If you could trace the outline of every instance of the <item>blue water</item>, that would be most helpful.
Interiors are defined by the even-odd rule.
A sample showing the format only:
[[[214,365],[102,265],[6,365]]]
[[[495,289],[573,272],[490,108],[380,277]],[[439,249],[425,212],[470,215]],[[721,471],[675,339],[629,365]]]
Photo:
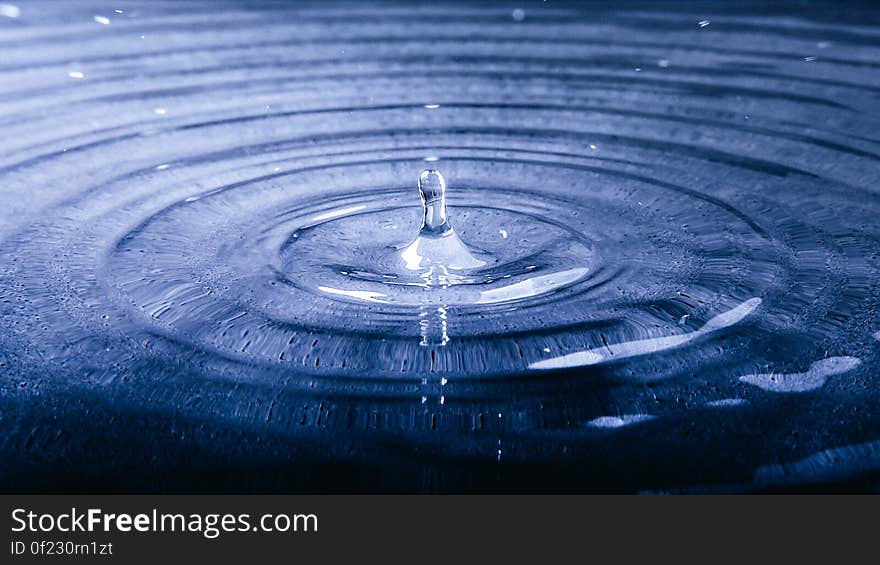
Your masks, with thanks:
[[[299,4],[251,2],[28,2],[0,4],[0,424],[0,481],[11,491],[728,491],[804,489],[876,490],[880,459],[880,220],[880,10],[868,3],[563,3]],[[418,239],[425,213],[416,184],[424,169],[443,171],[452,239]]]

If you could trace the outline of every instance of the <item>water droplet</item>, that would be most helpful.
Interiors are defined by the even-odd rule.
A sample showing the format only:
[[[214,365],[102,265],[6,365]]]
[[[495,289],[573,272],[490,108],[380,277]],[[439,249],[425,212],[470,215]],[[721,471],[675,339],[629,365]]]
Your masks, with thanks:
[[[109,18],[105,17],[106,16],[95,15],[93,18],[96,23],[103,25],[110,25],[111,22],[110,22]]]
[[[519,22],[523,21],[525,18],[525,10],[521,9],[518,8],[513,10],[512,15],[513,20]]]
[[[426,280],[433,281],[435,277],[447,275],[449,270],[458,270],[473,269],[487,264],[468,249],[455,233],[449,219],[446,202],[446,181],[439,171],[428,169],[421,172],[418,181],[418,188],[423,207],[422,222],[418,237],[399,254],[407,269],[425,272]]]
[[[448,220],[446,206],[446,181],[440,172],[435,170],[425,170],[419,175],[418,187],[424,208],[424,219],[421,229],[422,233],[441,234],[451,229]]]
[[[379,191],[363,190],[343,198],[319,199],[317,203],[297,210],[284,230],[278,272],[284,276],[281,285],[314,291],[321,301],[341,302],[353,310],[367,305],[407,329],[416,344],[430,348],[429,356],[438,348],[455,342],[462,318],[483,310],[486,305],[517,302],[559,291],[587,277],[592,254],[590,242],[574,232],[530,213],[509,208],[528,207],[534,197],[530,193],[475,186],[460,193],[449,188],[441,172],[430,168],[421,172],[408,190]],[[425,363],[431,372],[446,372],[448,359],[444,355]],[[554,203],[546,203],[562,215],[566,210]]]

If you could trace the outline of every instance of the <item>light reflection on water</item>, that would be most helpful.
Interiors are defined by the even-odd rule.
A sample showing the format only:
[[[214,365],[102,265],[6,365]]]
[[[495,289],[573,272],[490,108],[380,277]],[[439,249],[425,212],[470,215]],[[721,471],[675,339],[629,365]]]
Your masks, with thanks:
[[[0,148],[0,412],[16,440],[0,444],[11,488],[41,485],[61,459],[76,470],[66,479],[161,490],[186,487],[279,490],[325,490],[365,490],[653,490],[700,483],[751,484],[756,470],[876,441],[880,428],[876,373],[880,260],[878,13],[868,4],[854,3],[847,16],[818,3],[785,12],[766,11],[759,3],[700,7],[670,4],[661,11],[639,4],[513,8],[506,4],[356,7],[229,3],[174,3],[32,2],[0,5]],[[470,250],[500,259],[503,269],[459,273],[428,290],[399,275],[393,260],[418,231],[421,215],[414,181],[427,164],[444,172],[455,231]],[[235,469],[239,477],[197,481],[142,462],[179,452],[192,453],[191,469]],[[100,466],[82,456],[97,437],[114,447]]]

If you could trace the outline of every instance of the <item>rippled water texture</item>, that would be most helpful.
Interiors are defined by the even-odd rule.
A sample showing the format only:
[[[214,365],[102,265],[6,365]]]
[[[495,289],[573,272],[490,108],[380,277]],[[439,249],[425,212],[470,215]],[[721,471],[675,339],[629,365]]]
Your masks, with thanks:
[[[867,3],[719,3],[572,5],[556,3],[396,6],[236,2],[101,3],[28,1],[0,7],[0,419],[0,479],[11,490],[510,491],[678,491],[877,487],[880,467],[880,312],[880,10]],[[411,274],[422,211],[416,184],[421,170],[442,170],[455,235],[472,253],[455,273]]]

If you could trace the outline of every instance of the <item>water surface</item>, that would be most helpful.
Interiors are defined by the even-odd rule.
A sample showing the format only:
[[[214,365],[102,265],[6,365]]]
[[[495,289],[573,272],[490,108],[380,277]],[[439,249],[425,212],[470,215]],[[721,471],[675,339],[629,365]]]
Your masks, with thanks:
[[[880,12],[868,3],[641,3],[433,3],[428,6],[238,2],[35,2],[0,10],[0,422],[0,475],[9,490],[474,491],[666,491],[876,487],[880,415],[876,364],[880,350]],[[449,212],[458,236],[479,257],[493,258],[438,289],[400,271],[399,249],[417,236],[422,213],[416,179],[424,168],[440,169],[447,179]]]

